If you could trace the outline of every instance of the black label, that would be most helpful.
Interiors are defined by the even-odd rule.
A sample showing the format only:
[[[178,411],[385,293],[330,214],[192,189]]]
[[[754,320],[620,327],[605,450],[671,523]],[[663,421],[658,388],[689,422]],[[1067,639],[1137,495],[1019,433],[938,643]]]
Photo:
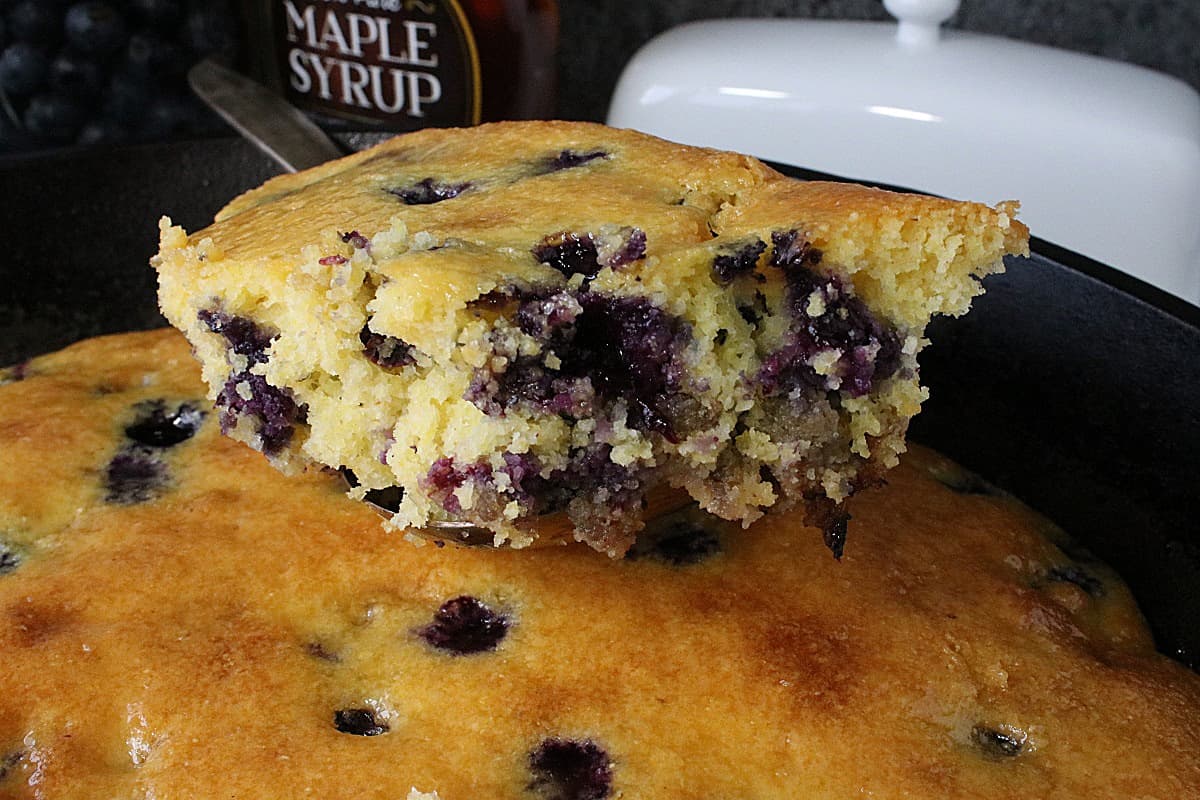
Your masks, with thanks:
[[[480,118],[480,73],[478,56],[471,30],[457,0],[279,0],[274,17],[278,64],[288,99],[298,107],[352,121],[399,130],[477,124]]]

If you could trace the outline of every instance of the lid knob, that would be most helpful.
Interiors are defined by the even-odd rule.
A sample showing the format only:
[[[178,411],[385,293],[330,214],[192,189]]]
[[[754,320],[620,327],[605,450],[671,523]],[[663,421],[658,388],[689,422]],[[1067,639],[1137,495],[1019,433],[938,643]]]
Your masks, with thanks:
[[[938,39],[940,25],[954,15],[959,6],[959,0],[882,0],[888,12],[898,19],[897,41],[903,46],[920,47],[933,45]]]

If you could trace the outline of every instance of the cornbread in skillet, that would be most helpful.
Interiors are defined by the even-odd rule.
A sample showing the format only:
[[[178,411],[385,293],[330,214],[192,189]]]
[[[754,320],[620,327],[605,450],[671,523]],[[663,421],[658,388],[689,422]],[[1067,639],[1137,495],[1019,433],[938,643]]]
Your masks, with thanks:
[[[94,339],[32,362],[0,388],[0,663],[0,798],[418,798],[617,798],[778,800],[782,798],[1190,798],[1200,796],[1200,678],[1155,652],[1124,586],[1102,565],[1064,553],[1050,524],[926,450],[913,449],[881,488],[856,497],[856,545],[839,562],[821,556],[820,537],[792,512],[766,516],[748,531],[696,511],[656,520],[621,561],[578,546],[514,551],[409,545],[381,528],[373,511],[348,499],[330,474],[281,475],[248,448],[222,436],[185,340],[173,331]]]
[[[530,544],[530,518],[565,508],[578,538],[615,557],[626,551],[640,526],[643,494],[659,484],[684,489],[714,515],[748,524],[768,510],[802,504],[840,554],[846,514],[836,504],[896,463],[907,424],[924,397],[915,362],[931,314],[964,314],[983,274],[1001,269],[1003,255],[1026,252],[1027,230],[1013,218],[1014,204],[990,207],[843,185],[792,181],[747,156],[676,145],[638,133],[589,124],[536,122],[417,132],[298,175],[278,177],[230,203],[212,226],[190,235],[164,220],[158,257],[161,309],[194,345],[225,431],[261,450],[287,472],[315,463],[349,471],[358,497],[399,486],[395,527],[422,526],[434,519],[463,519],[494,531],[496,543]]]

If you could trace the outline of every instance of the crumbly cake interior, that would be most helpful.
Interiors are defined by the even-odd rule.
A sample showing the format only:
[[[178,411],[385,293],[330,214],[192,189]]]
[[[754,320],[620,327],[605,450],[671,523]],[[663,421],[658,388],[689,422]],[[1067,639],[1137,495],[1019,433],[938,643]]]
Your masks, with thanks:
[[[173,330],[89,340],[0,375],[0,739],[0,798],[202,798],[323,797],[568,800],[738,798],[757,800],[845,798],[1192,798],[1200,795],[1200,677],[1156,653],[1127,591],[1113,573],[1075,549],[1048,522],[936,455],[915,447],[880,489],[856,497],[856,546],[835,562],[797,513],[770,514],[747,531],[691,509],[656,521],[620,561],[579,546],[512,551],[408,545],[382,529],[370,509],[348,499],[328,472],[285,478],[249,449],[223,436],[186,342]]]
[[[615,557],[627,550],[640,526],[644,494],[656,485],[682,488],[712,513],[748,525],[768,510],[802,504],[840,555],[846,516],[837,503],[896,463],[908,421],[924,398],[915,362],[930,315],[965,313],[982,275],[1001,269],[1004,254],[1025,252],[1027,235],[1009,203],[998,208],[788,179],[749,157],[676,145],[644,135],[590,124],[536,122],[411,134],[302,174],[277,178],[230,203],[211,227],[190,235],[164,221],[157,259],[163,313],[192,340],[227,432],[259,449],[288,472],[313,463],[346,470],[356,497],[395,503],[394,527],[421,527],[437,519],[467,520],[493,531],[496,544],[529,545],[537,516],[566,510],[578,538]]]

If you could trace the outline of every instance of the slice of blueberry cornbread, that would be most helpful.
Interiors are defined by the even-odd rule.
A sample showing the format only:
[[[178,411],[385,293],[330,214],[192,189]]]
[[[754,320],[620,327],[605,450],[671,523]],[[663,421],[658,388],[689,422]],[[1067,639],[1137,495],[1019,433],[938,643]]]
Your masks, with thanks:
[[[398,546],[371,510],[346,498],[336,477],[316,470],[290,479],[220,431],[187,344],[176,331],[93,339],[29,364],[0,389],[0,796],[6,800],[126,798],[380,798],[384,800],[602,800],[612,798],[777,800],[1051,798],[1058,800],[1192,799],[1200,796],[1200,677],[1157,653],[1126,589],[1111,571],[1068,546],[1049,523],[929,451],[913,448],[882,488],[855,499],[856,545],[835,563],[797,511],[770,515],[742,536],[735,525],[692,509],[654,520],[622,560],[577,547],[512,551]]]
[[[1007,203],[995,208],[850,186],[792,181],[747,156],[677,145],[637,133],[588,124],[536,122],[417,132],[298,175],[279,177],[231,202],[211,227],[190,235],[164,220],[157,267],[162,311],[193,342],[225,431],[261,450],[285,471],[316,463],[347,471],[356,497],[390,498],[397,528],[461,519],[493,531],[495,543],[530,544],[538,515],[566,510],[576,537],[614,556],[626,551],[640,527],[644,494],[658,485],[684,489],[711,513],[748,524],[768,510],[802,504],[840,555],[846,515],[837,504],[897,462],[907,423],[923,399],[916,359],[930,315],[964,313],[984,274],[1001,269],[1004,255],[1026,252],[1027,233]]]

